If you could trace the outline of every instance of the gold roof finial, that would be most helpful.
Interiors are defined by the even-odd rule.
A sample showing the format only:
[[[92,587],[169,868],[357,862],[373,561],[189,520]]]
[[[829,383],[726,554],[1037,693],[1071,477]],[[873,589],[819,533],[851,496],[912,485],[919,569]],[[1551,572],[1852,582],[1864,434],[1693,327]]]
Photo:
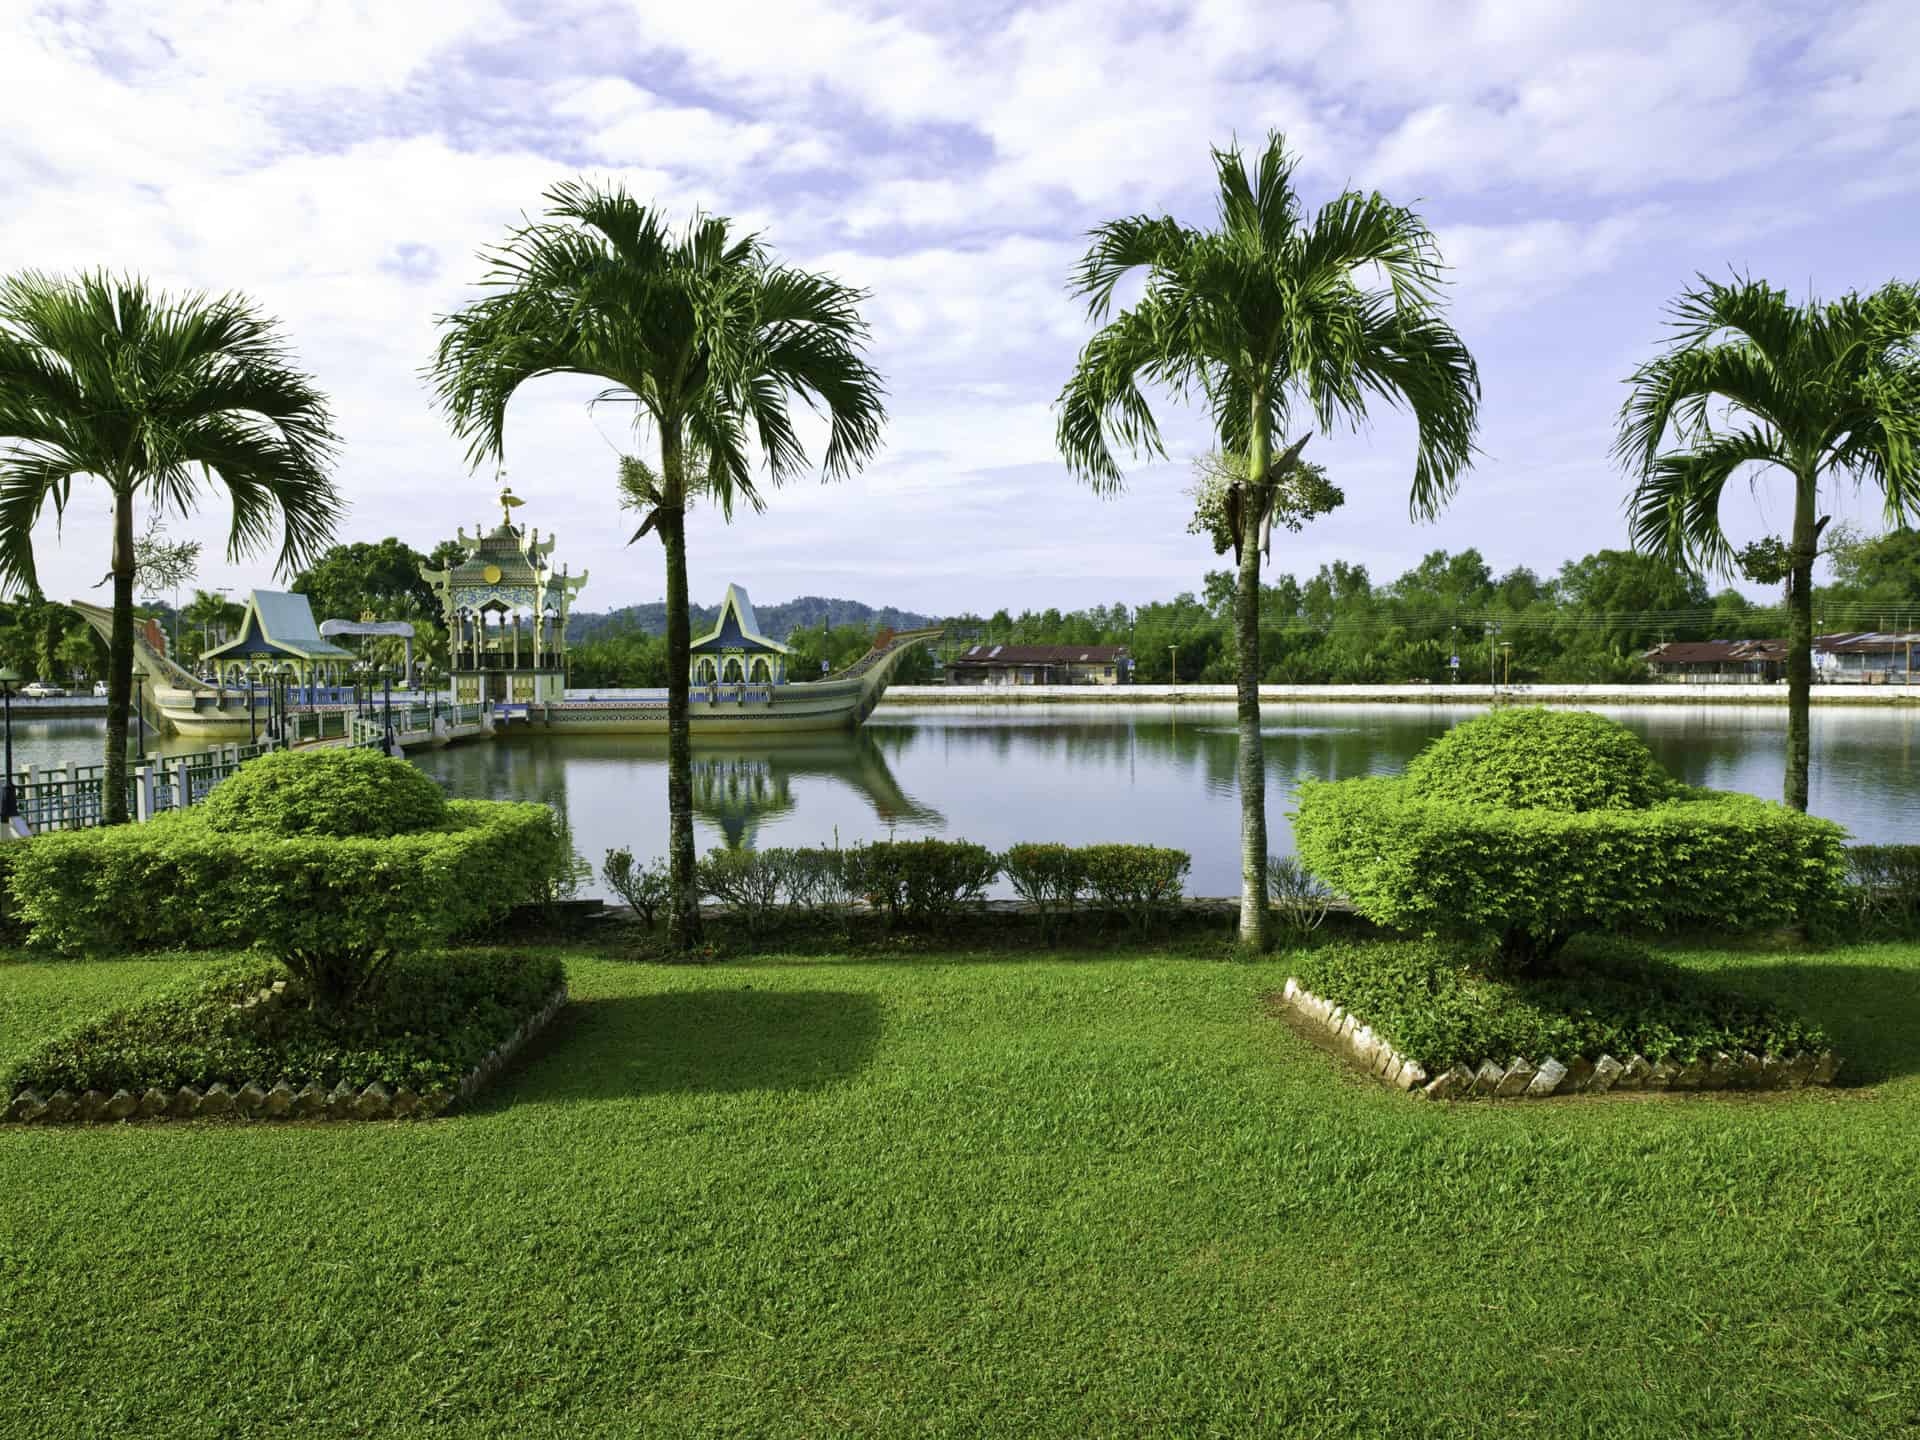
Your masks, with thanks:
[[[513,494],[507,479],[506,467],[502,466],[498,469],[496,478],[499,485],[499,501],[503,510],[503,525],[512,526],[512,510],[521,506],[526,502]]]

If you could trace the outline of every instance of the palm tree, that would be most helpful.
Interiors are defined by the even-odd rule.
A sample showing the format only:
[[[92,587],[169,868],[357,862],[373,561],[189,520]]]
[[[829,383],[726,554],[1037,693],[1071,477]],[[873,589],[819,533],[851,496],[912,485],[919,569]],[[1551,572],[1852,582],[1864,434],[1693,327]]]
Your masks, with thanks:
[[[1786,555],[1789,625],[1786,803],[1803,811],[1808,800],[1809,709],[1812,668],[1812,571],[1827,516],[1817,515],[1822,482],[1843,478],[1878,489],[1889,526],[1904,526],[1920,501],[1920,288],[1896,281],[1863,298],[1853,292],[1832,303],[1795,306],[1785,292],[1744,277],[1722,285],[1704,277],[1673,304],[1670,348],[1634,372],[1614,451],[1637,484],[1628,503],[1635,546],[1665,551],[1728,574],[1737,561],[1720,523],[1721,496],[1736,473],[1777,466],[1793,482],[1794,518]]]
[[[294,368],[279,326],[240,296],[172,295],[151,290],[143,279],[90,272],[69,280],[27,271],[0,282],[0,581],[38,591],[31,532],[48,505],[63,516],[76,478],[93,477],[106,485],[113,499],[112,612],[103,820],[110,824],[126,820],[126,747],[133,652],[133,597],[136,571],[135,504],[142,498],[156,511],[190,512],[203,484],[224,489],[231,504],[230,560],[255,552],[279,533],[278,570],[294,570],[329,540],[343,508],[328,472],[338,442],[326,401],[309,377]]]
[[[791,422],[790,398],[797,394],[831,422],[822,471],[828,480],[848,474],[878,450],[884,419],[882,382],[860,355],[868,332],[858,310],[865,294],[831,279],[775,263],[759,236],[734,237],[725,218],[699,215],[676,237],[659,211],[614,188],[569,181],[547,192],[545,219],[515,229],[505,244],[488,252],[487,295],[448,317],[429,374],[456,432],[469,440],[471,462],[503,458],[505,409],[520,385],[549,374],[582,374],[609,382],[596,401],[632,404],[636,427],[649,423],[659,439],[658,468],[630,456],[621,466],[620,496],[648,511],[633,540],[656,531],[665,554],[668,668],[671,944],[685,950],[697,937],[688,691],[690,646],[684,515],[690,499],[705,498],[729,517],[739,501],[762,509],[755,457],[775,486],[799,474],[809,463]]]
[[[1198,231],[1167,217],[1133,216],[1099,226],[1070,286],[1100,324],[1058,400],[1057,442],[1071,469],[1100,493],[1118,490],[1123,479],[1110,447],[1116,440],[1137,454],[1166,455],[1142,383],[1205,400],[1219,446],[1244,467],[1245,479],[1228,492],[1228,524],[1237,561],[1238,780],[1242,807],[1241,940],[1262,948],[1267,940],[1265,774],[1260,729],[1260,558],[1272,520],[1276,487],[1298,464],[1312,428],[1285,439],[1296,414],[1325,429],[1364,425],[1372,398],[1410,411],[1419,431],[1410,507],[1417,518],[1436,514],[1471,459],[1480,384],[1474,360],[1440,313],[1441,265],[1433,237],[1418,215],[1375,194],[1343,193],[1307,221],[1292,179],[1298,161],[1272,133],[1250,178],[1237,146],[1212,152],[1217,180],[1218,228]],[[1115,285],[1134,269],[1146,272],[1142,298],[1109,320]]]

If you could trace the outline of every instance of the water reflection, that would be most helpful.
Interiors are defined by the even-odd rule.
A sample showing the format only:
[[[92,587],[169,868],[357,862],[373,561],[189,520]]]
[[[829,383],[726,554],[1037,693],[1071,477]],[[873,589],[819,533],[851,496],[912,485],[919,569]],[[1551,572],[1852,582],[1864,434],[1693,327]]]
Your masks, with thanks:
[[[761,742],[695,742],[696,835],[700,848],[819,844],[940,832],[999,848],[1021,840],[1146,840],[1191,851],[1193,893],[1224,895],[1237,889],[1236,735],[1231,707],[1003,706],[884,707],[859,731]],[[415,760],[460,795],[544,801],[567,814],[579,851],[596,865],[607,848],[624,844],[647,856],[665,852],[666,826],[665,737],[607,736],[521,737],[421,754]],[[1282,853],[1292,845],[1286,817],[1298,781],[1395,772],[1430,740],[1480,706],[1338,705],[1269,706],[1264,713],[1272,849]],[[1814,711],[1812,809],[1842,822],[1862,841],[1920,841],[1920,761],[1913,741],[1920,708],[1821,708]],[[1782,708],[1648,706],[1603,711],[1641,733],[1670,772],[1690,783],[1777,797],[1783,776],[1785,714]],[[98,758],[100,726],[85,720],[34,722],[33,762]]]
[[[935,832],[947,826],[943,813],[903,790],[874,731],[805,734],[758,742],[731,737],[694,741],[692,779],[696,834],[701,847],[754,848],[763,844],[817,844],[902,832]],[[661,853],[666,841],[666,737],[605,735],[546,738],[524,735],[498,742],[416,754],[414,761],[460,796],[543,801],[565,815],[581,853],[596,863],[607,848],[626,844],[640,853]]]

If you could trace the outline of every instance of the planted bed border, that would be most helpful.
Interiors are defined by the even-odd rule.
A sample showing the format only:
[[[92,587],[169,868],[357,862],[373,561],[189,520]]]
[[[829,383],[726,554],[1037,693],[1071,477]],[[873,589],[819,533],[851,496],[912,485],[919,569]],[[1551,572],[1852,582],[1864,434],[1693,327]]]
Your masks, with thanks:
[[[390,1092],[377,1080],[356,1091],[344,1079],[330,1091],[314,1080],[297,1090],[283,1079],[268,1089],[253,1081],[235,1091],[219,1081],[202,1091],[188,1084],[170,1092],[153,1086],[137,1096],[122,1088],[110,1094],[93,1088],[76,1097],[63,1088],[44,1098],[28,1087],[11,1096],[0,1123],[38,1124],[224,1117],[245,1120],[370,1120],[431,1118],[473,1099],[569,1001],[565,983],[453,1087],[436,1087],[420,1095],[404,1085]],[[279,988],[262,990],[241,1005],[279,1004]]]
[[[1529,1099],[1613,1091],[1658,1093],[1726,1090],[1785,1090],[1832,1083],[1842,1061],[1830,1050],[1781,1056],[1713,1051],[1684,1063],[1666,1057],[1652,1061],[1636,1053],[1622,1060],[1604,1053],[1594,1062],[1578,1056],[1565,1064],[1551,1055],[1536,1063],[1517,1056],[1506,1067],[1485,1059],[1476,1067],[1460,1062],[1431,1077],[1421,1065],[1404,1057],[1351,1012],[1306,990],[1290,975],[1281,994],[1282,1002],[1325,1034],[1367,1072],[1404,1091],[1429,1099]]]

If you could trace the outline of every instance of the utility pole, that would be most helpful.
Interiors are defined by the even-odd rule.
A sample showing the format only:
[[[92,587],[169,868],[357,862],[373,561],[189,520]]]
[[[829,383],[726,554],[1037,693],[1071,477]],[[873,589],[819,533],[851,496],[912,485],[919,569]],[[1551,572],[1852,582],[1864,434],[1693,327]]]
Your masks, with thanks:
[[[1172,684],[1176,687],[1178,683],[1177,674],[1177,651],[1179,647],[1176,645],[1170,645],[1171,659]]]
[[[1504,671],[1503,684],[1509,688],[1511,683],[1511,656],[1512,642],[1501,642],[1502,657]]]
[[[1496,638],[1500,632],[1498,625],[1494,625],[1489,628],[1489,673],[1490,689],[1498,690],[1498,680],[1495,649]]]

